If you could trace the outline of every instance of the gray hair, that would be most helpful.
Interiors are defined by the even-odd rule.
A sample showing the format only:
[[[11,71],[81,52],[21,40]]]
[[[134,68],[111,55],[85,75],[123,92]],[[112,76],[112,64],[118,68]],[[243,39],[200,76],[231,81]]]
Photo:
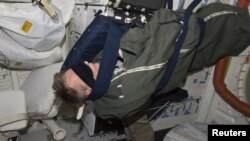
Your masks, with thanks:
[[[64,75],[65,71],[60,71],[62,72],[56,73],[55,72],[54,79],[52,87],[54,90],[54,92],[56,96],[61,98],[66,102],[68,102],[72,104],[82,104],[85,100],[86,98],[85,97],[81,97],[74,89],[70,88],[68,88],[65,84],[65,80]]]

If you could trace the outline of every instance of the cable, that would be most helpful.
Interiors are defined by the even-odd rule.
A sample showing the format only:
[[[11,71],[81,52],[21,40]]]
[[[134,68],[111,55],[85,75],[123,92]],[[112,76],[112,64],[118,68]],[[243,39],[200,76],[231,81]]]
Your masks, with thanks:
[[[162,113],[165,111],[167,110],[169,111],[170,109],[169,108],[172,104],[175,108],[176,109],[171,109],[172,112],[173,111],[177,111],[177,109],[178,109],[183,106],[185,106],[183,105],[192,101],[185,100],[181,102],[178,102],[178,104],[176,104],[170,101],[168,101],[163,105],[162,106],[153,108],[154,109],[158,109],[155,113],[146,120],[137,120],[137,122],[142,123],[148,123],[153,120],[156,115],[158,115],[158,113],[162,111]],[[198,103],[197,101],[201,99],[198,98],[193,101],[196,101]],[[161,116],[158,116],[154,121],[158,118]],[[164,110],[163,112],[163,108]]]
[[[168,108],[170,105],[170,101],[167,102],[156,111],[153,115],[148,118],[148,120],[137,120],[138,123],[149,123],[162,109],[164,109]]]

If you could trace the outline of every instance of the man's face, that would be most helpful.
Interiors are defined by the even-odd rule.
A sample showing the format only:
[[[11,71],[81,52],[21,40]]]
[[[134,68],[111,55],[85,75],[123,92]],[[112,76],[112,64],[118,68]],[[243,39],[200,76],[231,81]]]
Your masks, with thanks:
[[[92,90],[85,82],[81,80],[78,76],[72,69],[68,69],[65,73],[64,76],[66,88],[67,87],[75,90],[79,96],[84,97],[85,97],[89,96]]]
[[[68,69],[65,73],[64,76],[66,88],[67,87],[75,90],[80,97],[87,97],[91,94],[92,90],[92,88],[83,81],[72,69]],[[82,62],[89,66],[92,72],[93,72],[93,76],[95,80],[96,80],[100,64],[98,63],[90,63],[86,61]]]

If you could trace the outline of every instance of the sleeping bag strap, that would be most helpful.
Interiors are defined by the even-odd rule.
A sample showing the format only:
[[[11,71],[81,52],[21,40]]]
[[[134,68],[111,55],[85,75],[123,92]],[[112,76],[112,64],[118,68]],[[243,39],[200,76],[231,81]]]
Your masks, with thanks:
[[[117,60],[118,52],[120,45],[120,39],[122,36],[124,31],[120,31],[122,30],[118,27],[114,25],[109,27],[110,28],[105,42],[102,59],[98,73],[97,79],[95,83],[94,87],[91,94],[89,95],[88,99],[95,100],[96,100],[103,96],[106,92],[111,82],[110,80],[112,79],[113,73]]]
[[[200,0],[193,0],[192,2],[187,8],[184,14],[183,21],[182,31],[178,37],[177,42],[176,40],[175,48],[166,66],[165,71],[160,81],[157,86],[155,91],[155,95],[159,95],[161,91],[167,84],[168,83],[177,63],[180,52],[180,51],[182,47],[188,31],[188,28],[189,20],[192,14],[193,9],[202,1]]]
[[[166,0],[168,10],[169,9],[173,9],[173,0]]]
[[[85,61],[93,62],[102,50],[102,57],[97,78],[93,86],[91,95],[86,99],[96,100],[104,95],[108,89],[113,73],[117,59],[120,42],[120,39],[123,34],[129,30],[130,26],[126,24],[121,21],[108,17],[101,15],[96,17],[86,29],[69,53],[60,71],[66,70],[73,67],[79,63],[83,63]],[[73,69],[81,75],[82,69]]]

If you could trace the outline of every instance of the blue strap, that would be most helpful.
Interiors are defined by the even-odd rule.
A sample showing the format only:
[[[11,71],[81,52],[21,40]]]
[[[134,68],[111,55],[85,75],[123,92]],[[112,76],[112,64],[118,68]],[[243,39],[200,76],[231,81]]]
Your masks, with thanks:
[[[87,99],[96,100],[101,97],[105,94],[109,87],[117,59],[119,46],[120,44],[120,39],[124,32],[128,31],[130,27],[129,25],[122,22],[118,20],[100,15],[100,16],[96,17],[93,21],[84,32],[71,50],[64,63],[61,70],[66,70],[79,62],[88,61],[93,61],[99,52],[103,50],[103,54],[100,65],[98,75],[91,94]]]
[[[77,41],[70,51],[67,57],[62,66],[61,70],[66,70],[72,66],[77,64],[81,61],[92,61],[99,52],[104,48],[104,44],[106,40],[108,27],[109,19],[108,17],[102,16],[100,15],[95,18],[86,29],[81,36]]]
[[[100,66],[96,82],[92,91],[92,94],[89,95],[88,99],[95,100],[96,100],[103,96],[106,92],[111,82],[110,80],[112,79],[113,73],[117,60],[118,52],[120,45],[120,39],[122,36],[124,31],[120,31],[122,30],[118,27],[114,25],[112,25],[109,30],[107,38],[105,43],[104,50],[101,63]]]
[[[166,0],[168,8],[167,6],[168,9],[173,9],[173,0]]]
[[[192,14],[193,9],[202,1],[200,0],[193,0],[191,4],[189,5],[184,14],[183,20],[183,24],[182,31],[180,34],[175,46],[175,48],[166,66],[165,71],[162,78],[161,79],[157,86],[155,91],[155,95],[158,95],[160,92],[167,84],[168,83],[177,63],[181,48],[182,48],[184,41],[188,31],[188,26],[190,17]]]

